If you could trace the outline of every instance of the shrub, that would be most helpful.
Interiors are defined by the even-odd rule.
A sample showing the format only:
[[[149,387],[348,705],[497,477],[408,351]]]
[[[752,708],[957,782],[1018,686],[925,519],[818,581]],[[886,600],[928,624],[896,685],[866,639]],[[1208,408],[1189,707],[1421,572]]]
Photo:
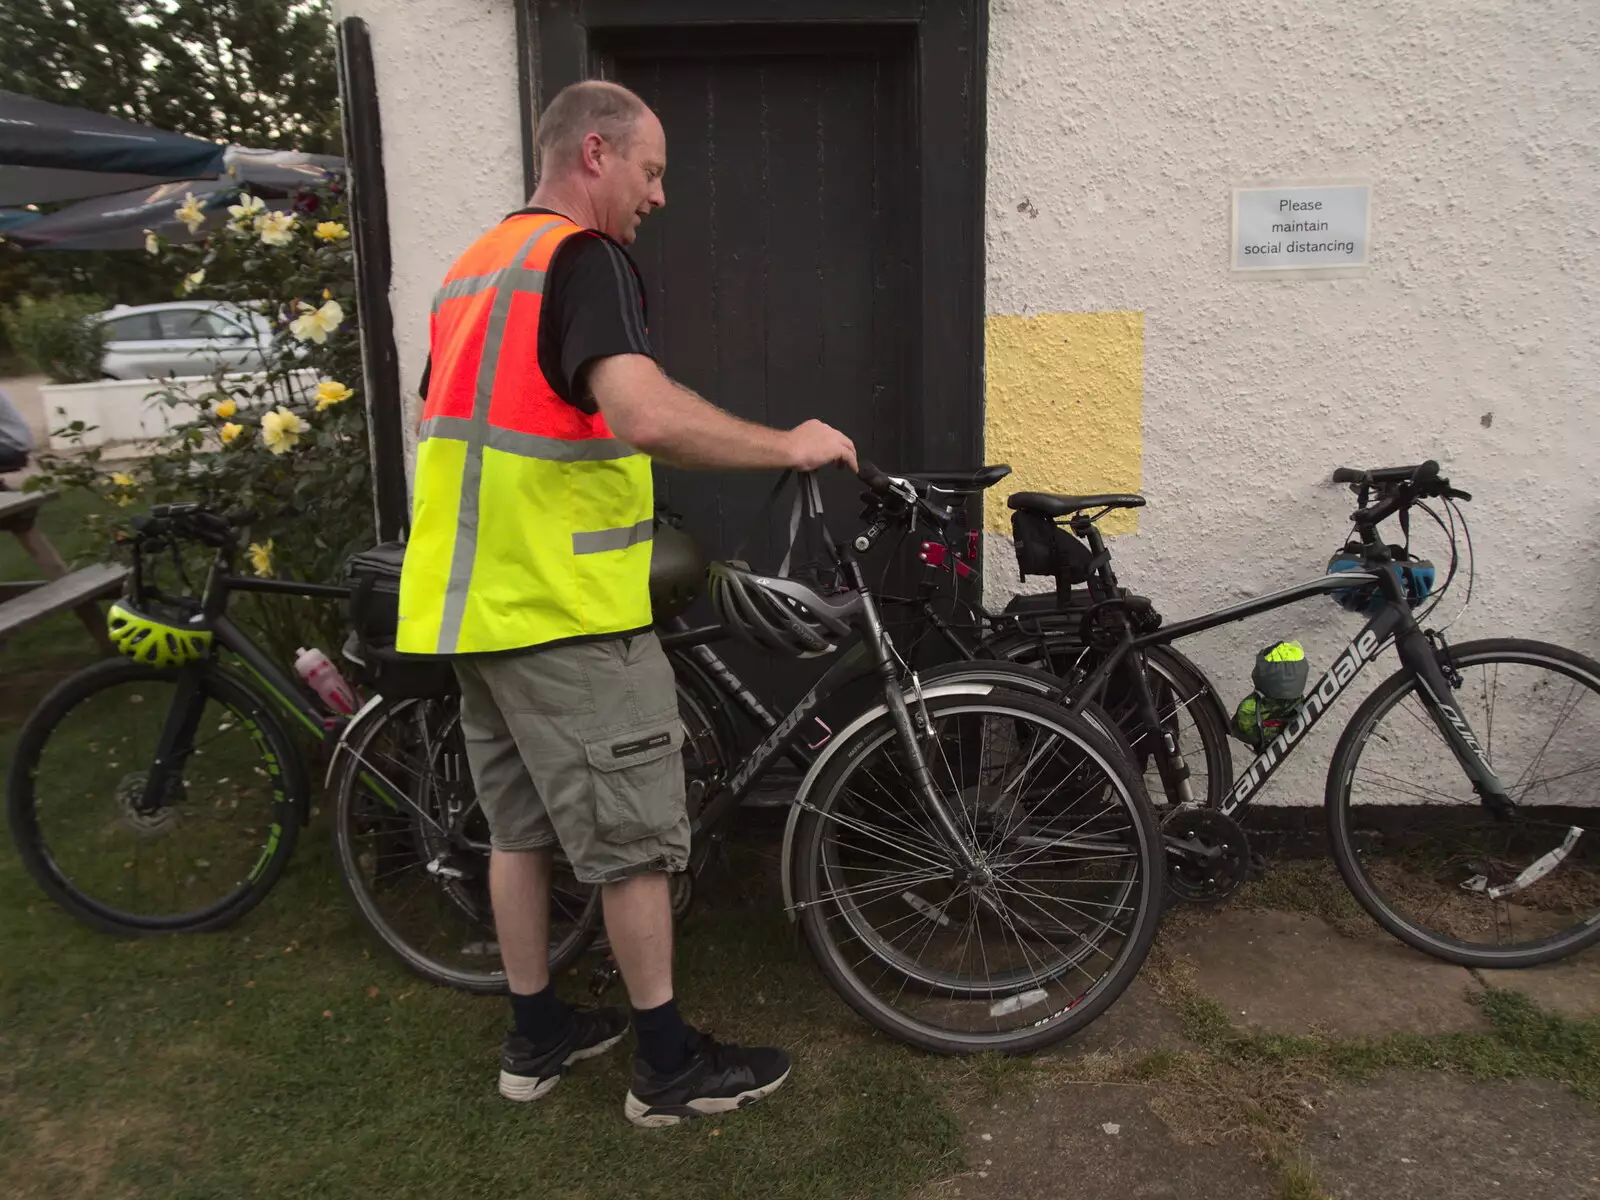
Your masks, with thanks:
[[[65,295],[57,298],[37,299],[21,296],[16,306],[3,313],[7,338],[30,369],[46,374],[55,383],[81,383],[100,379],[104,345],[104,330],[99,323],[90,319],[106,307],[100,297],[89,295]]]
[[[151,504],[194,500],[224,512],[255,511],[248,538],[252,548],[235,569],[308,582],[337,582],[343,561],[375,539],[350,237],[343,224],[343,190],[334,186],[301,193],[290,214],[262,211],[245,195],[230,211],[231,221],[202,242],[181,247],[152,242],[154,252],[182,268],[182,295],[248,306],[266,315],[272,333],[262,341],[264,369],[252,376],[214,374],[203,388],[152,385],[154,398],[171,404],[200,402],[200,416],[174,425],[146,460],[108,472],[94,446],[47,459],[45,481],[54,486],[86,486],[133,514]],[[333,655],[342,641],[346,622],[342,604],[252,594],[240,597],[235,618],[254,628],[280,656],[314,640]]]

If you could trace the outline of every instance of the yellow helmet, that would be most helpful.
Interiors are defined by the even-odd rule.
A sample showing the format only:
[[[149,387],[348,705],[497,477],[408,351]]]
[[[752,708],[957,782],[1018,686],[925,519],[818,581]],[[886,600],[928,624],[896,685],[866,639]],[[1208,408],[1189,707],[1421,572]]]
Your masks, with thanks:
[[[126,600],[112,605],[108,611],[107,622],[109,637],[120,653],[140,663],[160,668],[172,668],[202,659],[209,651],[213,635],[209,629],[181,625],[144,614],[132,608]]]

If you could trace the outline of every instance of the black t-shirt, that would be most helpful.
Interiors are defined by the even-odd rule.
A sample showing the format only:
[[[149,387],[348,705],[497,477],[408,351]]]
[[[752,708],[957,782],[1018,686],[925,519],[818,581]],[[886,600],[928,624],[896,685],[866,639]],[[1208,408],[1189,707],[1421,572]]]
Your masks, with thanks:
[[[594,414],[598,408],[587,384],[587,370],[599,359],[621,354],[653,355],[647,336],[646,305],[641,278],[625,249],[599,231],[588,230],[567,239],[557,251],[546,274],[538,335],[538,358],[541,371],[557,395],[586,414]],[[549,209],[531,207],[517,210],[509,216],[552,213]],[[431,369],[431,356],[418,391],[426,398]]]

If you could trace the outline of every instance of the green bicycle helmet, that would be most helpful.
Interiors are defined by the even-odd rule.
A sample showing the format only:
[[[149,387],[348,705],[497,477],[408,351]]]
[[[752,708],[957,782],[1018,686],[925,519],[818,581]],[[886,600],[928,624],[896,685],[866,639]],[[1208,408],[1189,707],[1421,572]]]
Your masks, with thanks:
[[[213,636],[209,629],[178,623],[181,619],[175,615],[160,617],[140,612],[126,599],[112,605],[108,611],[107,626],[110,639],[120,653],[142,664],[159,668],[175,668],[204,658],[209,652]]]

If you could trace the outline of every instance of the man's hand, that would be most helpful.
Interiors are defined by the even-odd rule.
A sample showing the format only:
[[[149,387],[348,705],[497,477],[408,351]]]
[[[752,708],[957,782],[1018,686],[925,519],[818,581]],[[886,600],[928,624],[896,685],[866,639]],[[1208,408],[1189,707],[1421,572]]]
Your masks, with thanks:
[[[786,433],[790,458],[788,466],[797,471],[809,472],[835,462],[848,466],[852,472],[857,471],[857,457],[855,448],[850,438],[822,421],[811,419]]]

